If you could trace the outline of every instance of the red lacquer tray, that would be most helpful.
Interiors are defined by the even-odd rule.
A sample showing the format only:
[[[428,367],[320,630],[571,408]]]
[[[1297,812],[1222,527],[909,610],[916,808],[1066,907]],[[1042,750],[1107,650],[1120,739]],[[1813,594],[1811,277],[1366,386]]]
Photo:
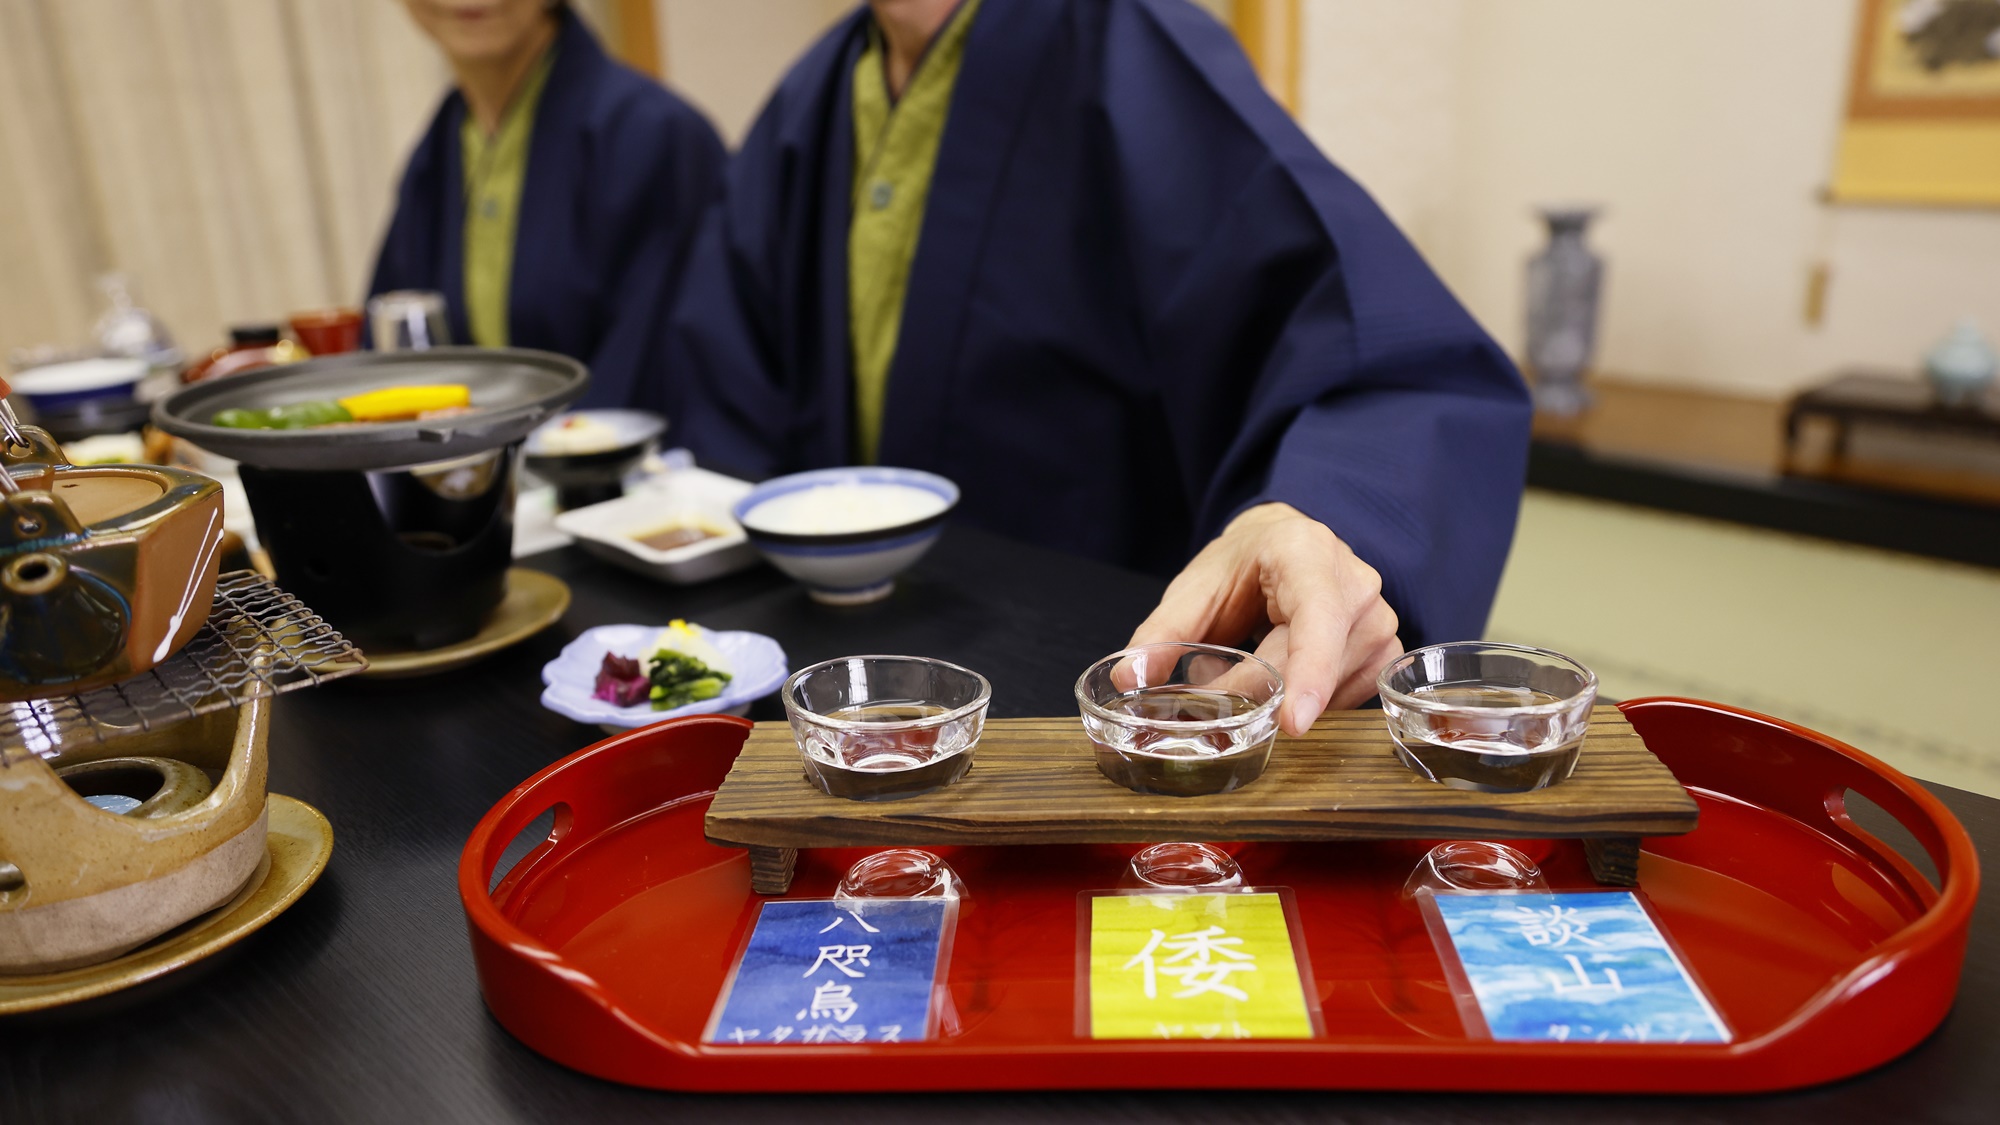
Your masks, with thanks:
[[[465,847],[458,876],[482,990],[496,1018],[529,1046],[567,1066],[619,1082],[681,1090],[748,1091],[1198,1087],[1602,1091],[1761,1091],[1825,1082],[1879,1065],[1917,1044],[1945,1015],[1957,986],[1978,879],[1972,841],[1944,806],[1908,778],[1845,744],[1779,721],[1708,703],[1656,698],[1624,704],[1628,719],[1701,804],[1700,826],[1687,836],[1647,840],[1640,887],[1738,1037],[1730,1046],[1506,1043],[1467,1037],[1421,916],[1399,893],[1423,843],[1245,844],[1236,856],[1252,882],[1294,889],[1327,1034],[1310,1041],[1089,1041],[1074,1036],[1076,893],[1116,885],[1131,846],[939,848],[968,886],[947,977],[959,1030],[935,1042],[886,1045],[704,1046],[700,1034],[757,907],[746,853],[705,842],[703,813],[750,729],[744,720],[707,716],[645,727],[577,752],[527,780],[483,818]],[[1943,883],[1936,889],[1897,852],[1853,824],[1844,804],[1851,789],[1898,819],[1930,855]],[[801,851],[791,898],[825,898],[862,849]],[[1530,843],[1556,890],[1592,887],[1580,843]],[[487,892],[508,842],[552,808],[554,830]]]

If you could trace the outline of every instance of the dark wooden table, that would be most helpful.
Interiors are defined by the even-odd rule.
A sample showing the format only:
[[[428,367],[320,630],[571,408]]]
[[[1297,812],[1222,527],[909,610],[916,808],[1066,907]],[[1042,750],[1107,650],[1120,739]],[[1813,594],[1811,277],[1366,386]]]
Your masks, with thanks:
[[[108,998],[0,1021],[0,1122],[464,1122],[764,1121],[823,1125],[882,1121],[1215,1122],[1231,1121],[1450,1122],[1990,1122],[2000,1101],[2000,922],[1990,894],[1980,905],[1957,1008],[1936,1035],[1905,1058],[1854,1080],[1800,1093],[1746,1098],[1509,1097],[1235,1092],[834,1096],[683,1096],[619,1087],[565,1070],[519,1045],[483,1010],[454,886],[460,844],[489,805],[536,769],[600,736],[538,706],[539,670],[577,631],[596,624],[689,617],[716,627],[763,631],[781,639],[795,665],[860,650],[932,654],[977,668],[993,681],[996,717],[1069,713],[1075,671],[1123,642],[1160,593],[1158,581],[955,528],[885,604],[844,611],[815,606],[792,584],[763,569],[692,590],[660,586],[564,550],[531,560],[570,582],[576,599],[561,626],[471,669],[423,681],[338,684],[281,698],[271,741],[271,788],[310,801],[331,817],[338,839],[323,880],[291,910],[239,946],[187,970]],[[2000,871],[2000,801],[1939,789],[1979,842],[1987,871]]]
[[[1892,426],[1921,433],[1946,433],[2000,442],[2000,390],[1987,389],[1961,405],[1942,405],[1930,383],[1905,376],[1851,371],[1794,395],[1787,405],[1784,420],[1785,454],[1788,465],[1795,455],[1801,426],[1809,418],[1829,419],[1834,426],[1833,457],[1837,462],[1846,456],[1851,429],[1858,423]]]

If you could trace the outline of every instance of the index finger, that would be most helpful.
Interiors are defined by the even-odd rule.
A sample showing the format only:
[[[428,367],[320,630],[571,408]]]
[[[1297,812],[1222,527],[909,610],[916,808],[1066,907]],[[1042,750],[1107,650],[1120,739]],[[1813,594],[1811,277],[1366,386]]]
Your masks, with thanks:
[[[1213,634],[1223,622],[1230,592],[1209,570],[1202,558],[1198,558],[1169,584],[1159,603],[1134,631],[1126,647],[1174,641],[1216,642]]]
[[[1280,725],[1291,735],[1305,734],[1325,708],[1339,680],[1344,649],[1352,621],[1342,604],[1335,582],[1328,576],[1288,606],[1281,596],[1280,610],[1286,615],[1282,669],[1287,685],[1288,699],[1281,712]]]

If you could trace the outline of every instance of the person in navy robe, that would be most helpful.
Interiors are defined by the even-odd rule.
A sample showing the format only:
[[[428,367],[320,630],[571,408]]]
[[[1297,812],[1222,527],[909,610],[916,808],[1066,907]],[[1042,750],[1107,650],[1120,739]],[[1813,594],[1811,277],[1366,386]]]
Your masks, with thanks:
[[[684,379],[681,438],[705,461],[758,475],[873,460],[942,473],[962,488],[961,519],[1013,537],[1176,577],[1133,639],[1257,644],[1287,675],[1283,726],[1299,733],[1326,707],[1352,707],[1374,695],[1374,675],[1406,646],[1479,637],[1496,590],[1523,487],[1531,407],[1520,375],[1361,188],[1326,159],[1264,90],[1230,33],[1184,0],[874,0],[832,28],[783,78],[736,158],[694,251],[669,342]],[[874,424],[858,374],[880,324],[851,293],[850,252],[869,252],[864,224],[918,190],[925,194]],[[876,161],[897,161],[896,114],[924,103],[925,67],[957,68],[932,165],[878,179]],[[879,302],[879,278],[862,273],[859,287]]]
[[[727,155],[714,129],[699,112],[651,79],[613,61],[567,5],[546,0],[405,0],[416,22],[445,51],[456,81],[409,160],[368,293],[421,288],[443,292],[453,342],[544,349],[574,357],[589,366],[593,378],[578,406],[660,406],[674,376],[661,367],[661,334],[700,216],[717,194]]]

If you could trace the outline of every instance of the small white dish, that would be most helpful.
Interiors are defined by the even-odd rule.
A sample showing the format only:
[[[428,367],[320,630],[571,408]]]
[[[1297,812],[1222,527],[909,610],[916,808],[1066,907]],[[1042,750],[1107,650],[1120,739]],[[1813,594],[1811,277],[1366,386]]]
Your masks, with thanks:
[[[621,624],[594,627],[583,632],[543,669],[542,705],[575,721],[597,725],[612,733],[682,716],[715,713],[741,714],[756,700],[779,689],[788,674],[788,660],[781,646],[769,636],[745,631],[714,631],[696,626],[731,665],[732,678],[718,697],[669,710],[654,710],[647,702],[625,708],[593,696],[597,676],[607,652],[643,660],[664,625]]]
[[[572,537],[556,529],[556,489],[551,484],[529,485],[524,481],[517,493],[514,514],[514,538],[512,552],[516,559],[570,545]]]
[[[730,508],[753,489],[749,482],[694,467],[675,469],[646,483],[630,486],[623,497],[558,514],[553,522],[556,530],[573,538],[583,549],[614,564],[668,583],[686,585],[705,581],[747,568],[757,562],[757,555]],[[677,523],[691,523],[705,526],[722,534],[670,550],[658,550],[635,538]]]
[[[657,414],[640,410],[611,408],[575,410],[564,413],[535,428],[524,441],[523,454],[528,458],[555,461],[605,457],[615,454],[636,458],[648,443],[654,442],[667,428],[666,420]]]
[[[558,507],[565,510],[580,508],[619,497],[623,492],[622,481],[650,454],[668,425],[666,419],[654,413],[629,409],[593,409],[568,412],[534,429],[522,446],[522,464],[528,471],[556,486]]]
[[[146,459],[143,438],[138,432],[98,434],[62,443],[62,451],[72,464],[80,466],[102,464],[144,464]]]

